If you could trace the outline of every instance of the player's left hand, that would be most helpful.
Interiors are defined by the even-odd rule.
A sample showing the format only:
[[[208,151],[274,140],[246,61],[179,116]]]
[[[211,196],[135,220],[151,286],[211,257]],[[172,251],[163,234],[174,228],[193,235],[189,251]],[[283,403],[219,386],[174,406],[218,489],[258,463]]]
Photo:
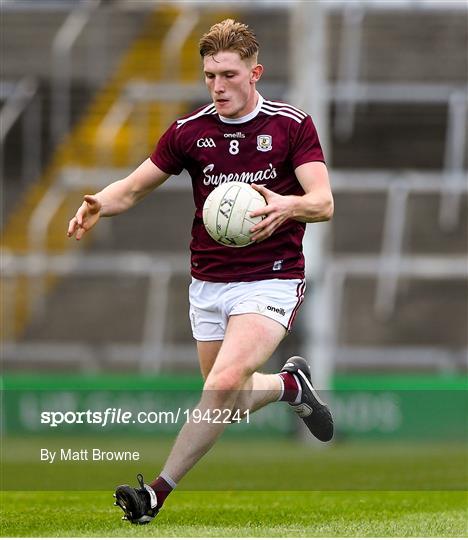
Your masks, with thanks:
[[[267,202],[267,206],[251,212],[250,217],[266,216],[262,221],[251,228],[249,232],[253,233],[252,240],[256,242],[260,242],[270,237],[278,227],[282,225],[286,220],[293,217],[294,200],[295,196],[286,196],[280,195],[268,189],[264,185],[252,184],[250,185],[263,196]]]

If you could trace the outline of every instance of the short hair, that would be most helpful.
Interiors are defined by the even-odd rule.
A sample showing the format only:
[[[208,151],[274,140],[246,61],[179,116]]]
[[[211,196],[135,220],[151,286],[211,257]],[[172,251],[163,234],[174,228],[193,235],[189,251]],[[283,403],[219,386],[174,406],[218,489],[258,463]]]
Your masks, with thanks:
[[[212,56],[222,51],[233,51],[238,53],[241,59],[256,59],[259,49],[259,44],[255,35],[246,24],[241,23],[232,19],[226,19],[210,27],[209,31],[202,36],[199,43],[199,48],[201,57]]]

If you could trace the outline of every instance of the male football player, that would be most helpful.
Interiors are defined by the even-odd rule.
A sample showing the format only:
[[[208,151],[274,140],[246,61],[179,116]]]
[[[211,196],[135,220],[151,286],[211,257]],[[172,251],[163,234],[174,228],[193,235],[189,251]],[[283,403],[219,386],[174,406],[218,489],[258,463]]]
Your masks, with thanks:
[[[257,62],[259,46],[256,37],[246,25],[227,19],[213,26],[200,40],[205,81],[213,102],[174,122],[161,138],[151,156],[127,177],[111,184],[95,195],[88,195],[69,224],[68,235],[79,240],[103,217],[123,213],[168,179],[186,169],[191,176],[196,209],[192,230],[191,253],[190,318],[205,386],[197,407],[201,413],[217,410],[254,411],[274,401],[285,401],[292,405],[315,437],[322,441],[329,441],[333,434],[333,421],[327,405],[321,401],[312,385],[309,367],[301,357],[290,357],[279,374],[263,374],[259,372],[291,327],[305,292],[302,240],[306,223],[329,220],[333,213],[333,202],[327,171],[318,137],[310,116],[289,104],[266,99],[257,92],[256,85],[262,76],[263,66]],[[118,486],[115,495],[117,504],[131,523],[147,523],[157,515],[167,497],[181,479],[213,445],[227,424],[208,421],[197,423],[187,422],[180,431],[161,473],[149,485],[138,475],[140,487]],[[216,243],[205,230],[202,219],[202,208],[207,195],[219,184],[230,180],[247,181],[266,198],[267,206],[251,214],[266,217],[252,229],[254,243],[240,250]]]

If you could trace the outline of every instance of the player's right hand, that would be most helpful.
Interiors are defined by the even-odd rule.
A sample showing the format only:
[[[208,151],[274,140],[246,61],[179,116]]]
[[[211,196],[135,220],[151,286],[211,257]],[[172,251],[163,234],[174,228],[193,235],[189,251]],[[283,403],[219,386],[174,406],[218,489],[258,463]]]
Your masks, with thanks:
[[[86,232],[93,228],[99,219],[102,206],[101,202],[94,196],[85,194],[83,203],[78,210],[75,216],[70,220],[67,233],[68,238],[75,236],[76,240],[80,240]]]

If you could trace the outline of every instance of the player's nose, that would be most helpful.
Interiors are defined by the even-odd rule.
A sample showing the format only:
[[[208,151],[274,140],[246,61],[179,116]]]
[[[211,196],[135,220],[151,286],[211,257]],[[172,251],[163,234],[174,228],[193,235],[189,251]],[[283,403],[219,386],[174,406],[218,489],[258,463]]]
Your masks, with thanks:
[[[215,79],[214,84],[214,92],[217,93],[222,93],[225,91],[224,86],[224,85],[220,79]]]

